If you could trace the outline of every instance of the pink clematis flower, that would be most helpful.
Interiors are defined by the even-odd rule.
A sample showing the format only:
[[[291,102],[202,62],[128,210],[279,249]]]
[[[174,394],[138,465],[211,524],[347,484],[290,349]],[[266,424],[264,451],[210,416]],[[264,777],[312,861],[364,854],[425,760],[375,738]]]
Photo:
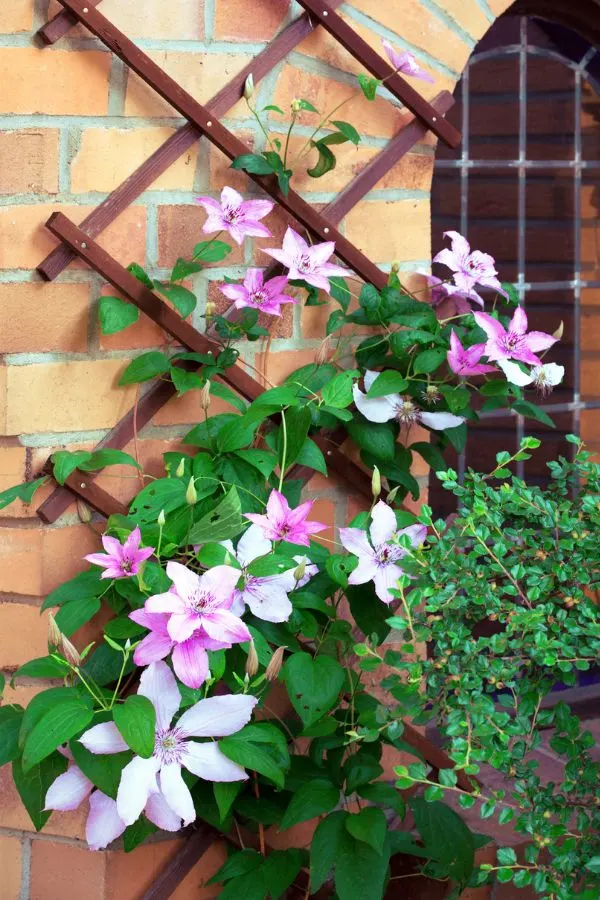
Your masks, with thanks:
[[[123,545],[116,538],[106,535],[102,535],[102,541],[106,554],[99,553],[89,554],[84,557],[88,562],[105,568],[100,578],[107,578],[114,579],[137,576],[140,570],[141,564],[154,553],[154,547],[140,548],[141,536],[140,529],[136,527],[129,535]]]
[[[245,514],[245,518],[260,526],[265,537],[272,541],[282,540],[287,542],[304,546],[310,546],[309,536],[325,530],[328,526],[320,522],[307,521],[307,517],[311,511],[314,501],[307,501],[296,508],[292,510],[283,494],[276,490],[272,490],[267,503],[267,515]]]
[[[93,784],[76,765],[72,763],[66,772],[56,778],[47,791],[45,801],[45,810],[68,811],[76,810],[89,796],[89,812],[85,829],[87,844],[92,851],[102,850],[123,834],[127,826],[118,813],[116,801],[95,788]],[[181,819],[167,804],[162,795],[158,791],[151,794],[144,809],[145,816],[160,829],[173,832],[181,829]],[[61,748],[60,752],[72,759],[72,755],[68,749]]]
[[[461,290],[456,284],[446,281],[435,276],[419,270],[417,273],[425,278],[429,287],[431,288],[431,306],[436,307],[441,305],[446,301],[450,299],[454,302],[455,310],[455,314],[462,315],[470,313],[472,310],[470,303],[475,303],[482,307],[484,306],[484,299],[473,289],[466,291]]]
[[[191,794],[182,777],[182,766],[202,779],[217,782],[246,781],[247,775],[244,769],[227,758],[215,742],[198,743],[189,738],[223,737],[237,732],[248,723],[258,699],[244,695],[223,695],[202,700],[189,708],[174,725],[173,719],[182,702],[175,678],[165,662],[154,662],[142,673],[138,693],[151,701],[156,711],[156,737],[153,755],[147,759],[137,756],[123,769],[116,800],[117,814],[126,826],[133,824],[144,810],[148,815],[148,804],[163,804],[186,826],[197,818]],[[78,739],[93,754],[113,754],[128,749],[113,721],[93,726]]]
[[[382,602],[389,604],[394,599],[389,590],[395,587],[403,572],[397,562],[409,552],[397,543],[398,537],[407,536],[412,546],[417,547],[423,543],[426,537],[426,526],[417,524],[398,530],[395,512],[384,501],[379,501],[372,510],[372,519],[369,531],[370,542],[365,531],[357,528],[344,528],[340,530],[340,538],[345,549],[358,557],[359,565],[349,576],[349,584],[362,584],[373,581],[377,595]]]
[[[231,612],[235,589],[240,576],[239,570],[228,566],[216,566],[202,575],[198,575],[180,563],[169,561],[165,571],[174,584],[168,592],[151,596],[146,601],[144,609],[148,613],[169,614],[167,633],[176,644],[186,643],[193,635],[204,640],[208,638],[223,644],[231,644],[249,641],[251,636],[243,622]]]
[[[242,195],[232,188],[227,186],[222,190],[220,203],[209,197],[200,197],[196,200],[208,212],[208,217],[203,226],[203,232],[209,234],[226,230],[238,245],[242,244],[246,236],[271,237],[271,231],[259,221],[271,212],[275,204],[269,200],[252,200],[244,201]]]
[[[248,269],[243,285],[237,284],[220,284],[220,289],[224,295],[234,302],[234,306],[239,309],[246,307],[253,308],[270,315],[281,316],[281,304],[296,303],[296,299],[283,292],[288,282],[287,276],[275,277],[265,282],[263,270],[258,269]]]
[[[283,239],[283,245],[281,249],[271,248],[263,251],[281,263],[289,269],[289,280],[303,280],[314,287],[330,292],[329,276],[345,276],[349,274],[347,270],[328,261],[334,252],[335,242],[326,242],[311,246],[289,226]]]
[[[454,281],[460,290],[469,293],[476,284],[494,289],[503,296],[507,296],[496,276],[495,261],[491,255],[478,251],[471,252],[470,245],[464,237],[455,231],[448,231],[443,234],[451,239],[451,249],[445,248],[436,255],[433,261],[444,264],[454,272]]]
[[[414,56],[409,52],[399,53],[388,40],[383,40],[382,45],[390,61],[396,72],[400,72],[405,75],[419,79],[433,84],[435,80],[431,75],[418,65]]]
[[[537,353],[551,347],[557,342],[557,338],[545,333],[536,331],[527,333],[528,322],[526,314],[522,307],[517,307],[507,330],[502,325],[499,321],[484,313],[480,312],[474,313],[474,317],[477,323],[487,335],[488,340],[485,346],[485,353],[490,360],[513,359],[537,366],[541,366],[542,362]]]
[[[435,430],[442,430],[459,426],[465,421],[463,417],[456,416],[448,412],[425,412],[419,408],[411,397],[394,394],[373,398],[369,397],[359,389],[356,383],[352,386],[355,405],[365,418],[372,422],[381,423],[393,420],[397,421],[402,425],[408,426],[419,423]],[[367,392],[381,373],[367,370],[364,377],[364,382]]]
[[[495,367],[484,364],[480,362],[484,354],[486,344],[477,344],[467,348],[464,347],[453,329],[450,336],[450,350],[447,355],[448,363],[452,371],[459,376],[464,377],[475,375],[484,374],[496,371]]]
[[[131,612],[128,617],[138,624],[148,629],[150,633],[140,641],[134,652],[134,661],[136,665],[143,667],[153,662],[165,659],[170,653],[174,670],[178,678],[188,687],[197,689],[211,677],[207,650],[228,649],[233,645],[229,642],[219,642],[204,635],[194,634],[184,642],[174,642],[168,631],[168,624],[171,616],[167,613],[149,613],[143,608]]]

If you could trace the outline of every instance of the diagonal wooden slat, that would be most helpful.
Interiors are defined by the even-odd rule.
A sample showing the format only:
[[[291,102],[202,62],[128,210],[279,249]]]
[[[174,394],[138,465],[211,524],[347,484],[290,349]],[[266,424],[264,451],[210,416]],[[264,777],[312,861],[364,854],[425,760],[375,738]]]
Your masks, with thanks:
[[[332,4],[323,0],[298,0],[301,6],[315,18],[346,50],[365,66],[372,75],[381,80],[385,80],[385,87],[421,120],[426,124],[428,128],[446,143],[450,147],[455,148],[460,144],[461,135],[451,124],[437,114],[435,109],[373,49],[361,38],[335,10]]]

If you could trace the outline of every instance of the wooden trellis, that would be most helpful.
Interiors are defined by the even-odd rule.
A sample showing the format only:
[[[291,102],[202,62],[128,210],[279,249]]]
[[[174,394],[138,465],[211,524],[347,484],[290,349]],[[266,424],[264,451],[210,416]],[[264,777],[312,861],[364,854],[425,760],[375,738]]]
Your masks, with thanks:
[[[84,24],[109,49],[188,121],[77,226],[61,213],[52,215],[46,226],[61,242],[37,267],[44,279],[53,281],[74,259],[81,259],[189,351],[206,353],[219,351],[218,341],[194,328],[108,254],[93,240],[200,138],[205,137],[232,161],[249,149],[217,119],[241,98],[249,74],[257,84],[316,28],[323,27],[375,77],[386,80],[386,88],[415,115],[323,212],[318,212],[292,190],[284,197],[274,177],[250,174],[250,178],[305,228],[316,241],[336,241],[336,254],[359,278],[382,289],[388,277],[336,229],[339,222],[430,129],[449,146],[458,146],[461,135],[443,118],[454,102],[452,96],[444,90],[429,104],[335,12],[344,0],[299,0],[306,12],[284,30],[205,105],[198,102],[96,9],[102,0],[59,0],[64,9],[40,30],[39,35],[46,44],[53,44],[78,23]],[[128,510],[111,495],[94,484],[94,474],[75,472],[37,510],[44,522],[53,522],[64,512],[75,494],[105,516]],[[122,418],[98,446],[122,449],[176,392],[172,381],[160,381],[151,386],[135,409]],[[142,900],[167,899],[220,832],[202,823]],[[347,435],[343,427],[313,436],[327,457],[329,467],[350,482],[354,488],[371,498],[370,478],[339,450]],[[237,363],[221,378],[247,400],[256,399],[265,389]],[[423,735],[406,725],[405,737],[437,768],[451,766],[451,761]],[[314,471],[296,465],[292,477],[307,481]],[[298,896],[306,896],[306,876],[298,879]]]

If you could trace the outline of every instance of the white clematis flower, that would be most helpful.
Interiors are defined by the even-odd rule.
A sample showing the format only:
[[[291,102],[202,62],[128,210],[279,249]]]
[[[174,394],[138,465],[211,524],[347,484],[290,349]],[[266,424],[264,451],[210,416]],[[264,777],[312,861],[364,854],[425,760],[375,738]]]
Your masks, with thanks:
[[[411,397],[394,394],[373,398],[369,397],[354,384],[353,389],[354,403],[363,416],[371,422],[380,423],[396,420],[402,425],[420,424],[435,430],[443,430],[461,425],[466,419],[447,412],[425,412],[419,408]],[[368,392],[381,373],[367,370],[364,377],[365,388]]]

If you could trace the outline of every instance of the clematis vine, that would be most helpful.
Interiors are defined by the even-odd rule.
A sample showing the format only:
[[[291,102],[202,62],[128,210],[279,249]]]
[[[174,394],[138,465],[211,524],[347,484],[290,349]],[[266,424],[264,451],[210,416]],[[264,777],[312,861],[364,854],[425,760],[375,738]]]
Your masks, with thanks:
[[[413,547],[418,547],[425,541],[427,529],[425,525],[412,525],[399,531],[394,511],[384,501],[380,501],[373,507],[369,535],[361,529],[352,527],[340,529],[340,539],[345,549],[358,557],[358,567],[349,575],[349,584],[362,584],[373,581],[376,593],[380,600],[388,605],[394,598],[391,592],[404,572],[398,563],[409,551],[397,543],[400,537],[406,536]]]
[[[390,62],[394,68],[396,72],[431,83],[435,83],[435,79],[417,63],[414,55],[407,51],[402,53],[398,52],[389,41],[383,40],[382,45]]]
[[[247,236],[270,237],[272,232],[260,221],[271,212],[275,204],[269,200],[263,199],[249,200],[245,201],[237,191],[230,187],[225,186],[221,194],[220,203],[214,199],[206,196],[197,198],[197,202],[208,212],[208,217],[202,228],[203,232],[209,234],[222,231],[226,231],[239,246]]]
[[[548,349],[557,342],[557,338],[542,332],[527,332],[528,322],[526,314],[522,307],[517,307],[507,329],[497,320],[485,313],[479,312],[474,313],[474,317],[477,323],[487,335],[488,340],[485,346],[485,354],[489,360],[496,361],[504,359],[513,359],[536,366],[541,366],[542,362],[537,353]]]
[[[282,249],[270,248],[263,251],[278,261],[290,270],[288,276],[290,280],[302,280],[319,289],[329,292],[330,288],[329,278],[333,276],[348,276],[349,272],[342,267],[328,262],[335,249],[335,242],[326,242],[311,246],[289,226],[283,240]]]
[[[448,231],[443,234],[451,239],[451,248],[445,248],[434,257],[433,261],[443,264],[452,270],[455,283],[460,290],[471,293],[476,284],[493,289],[504,296],[508,296],[497,277],[494,258],[490,255],[479,251],[472,251],[467,240],[456,231]]]
[[[117,539],[108,535],[102,535],[102,543],[106,553],[95,553],[86,555],[84,559],[92,564],[100,566],[105,569],[100,578],[105,579],[115,579],[138,576],[141,566],[155,552],[153,547],[141,548],[141,532],[137,526],[129,535],[123,545]]]
[[[313,505],[314,501],[306,501],[296,508],[291,509],[284,495],[273,489],[267,502],[266,515],[258,514],[245,514],[245,518],[259,526],[262,530],[264,537],[271,541],[283,541],[304,546],[310,546],[310,536],[325,530],[328,526],[322,523],[307,520]]]
[[[248,695],[223,695],[202,700],[191,707],[173,725],[173,720],[182,702],[175,678],[165,662],[153,662],[141,675],[138,694],[150,700],[156,710],[156,730],[154,751],[149,759],[136,756],[123,769],[116,799],[117,814],[126,826],[133,824],[151,803],[164,804],[186,826],[197,818],[192,796],[182,777],[182,767],[203,780],[217,782],[245,781],[248,776],[243,768],[227,758],[214,741],[201,743],[190,738],[215,738],[234,734],[247,724],[258,700]],[[86,731],[79,740],[93,754],[114,754],[128,749],[114,722],[104,722]]]
[[[234,306],[239,309],[246,307],[253,308],[270,315],[281,316],[281,304],[296,303],[296,299],[284,293],[288,280],[286,276],[275,277],[265,282],[263,270],[257,269],[249,269],[242,284],[220,284],[220,289],[225,296],[234,302]]]
[[[484,374],[496,371],[495,367],[480,363],[485,350],[485,344],[477,344],[467,348],[464,347],[453,329],[450,336],[450,349],[447,354],[448,363],[452,371],[461,377]]]
[[[553,388],[563,381],[565,371],[564,367],[554,363],[549,363],[533,367],[529,373],[524,372],[519,365],[508,360],[499,360],[498,364],[509,382],[518,386],[524,387],[534,384],[541,395],[545,396],[552,392]]]
[[[353,391],[354,401],[358,409],[366,419],[372,422],[381,423],[393,420],[397,421],[402,425],[421,424],[435,430],[442,430],[459,426],[465,421],[464,417],[460,417],[448,412],[427,412],[420,409],[411,397],[394,394],[373,398],[369,397],[361,391],[357,384],[353,384]],[[365,388],[368,392],[381,373],[367,370],[364,377]]]

